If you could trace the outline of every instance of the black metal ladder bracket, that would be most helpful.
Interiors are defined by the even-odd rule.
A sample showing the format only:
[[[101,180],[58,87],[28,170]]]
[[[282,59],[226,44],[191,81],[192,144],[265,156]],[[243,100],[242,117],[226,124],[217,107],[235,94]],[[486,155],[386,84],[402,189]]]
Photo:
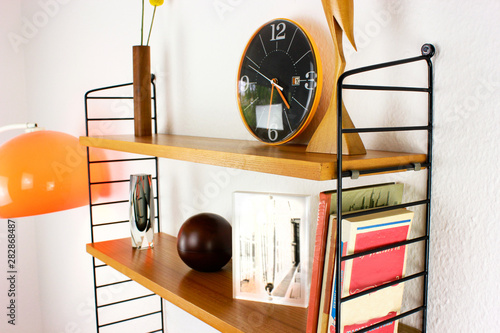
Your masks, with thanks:
[[[105,264],[96,264],[96,257],[92,257],[93,269],[95,311],[97,332],[114,325],[125,323],[129,323],[136,320],[157,315],[161,315],[161,327],[152,332],[164,332],[164,319],[163,300],[158,295],[147,292],[141,295],[133,297],[129,297],[118,301],[100,304],[99,300],[98,289],[105,288],[116,285],[135,283],[130,279],[121,280],[109,283],[99,284],[97,278],[100,270],[109,266]],[[128,202],[128,200],[121,200],[92,203],[92,187],[107,184],[125,183],[130,181],[129,179],[117,180],[110,180],[95,182],[91,181],[91,165],[101,163],[109,164],[126,162],[143,161],[153,161],[155,174],[152,178],[156,186],[156,195],[154,199],[156,200],[156,231],[160,231],[161,223],[160,225],[159,194],[160,190],[159,185],[159,166],[157,157],[139,157],[119,159],[110,159],[95,161],[90,161],[90,148],[87,146],[87,160],[89,195],[90,223],[91,231],[91,242],[93,243],[95,239],[95,229],[112,225],[122,225],[127,229],[129,220],[112,221],[95,223],[95,214],[97,214],[93,209],[101,206],[123,204]],[[159,300],[159,310],[111,321],[104,323],[100,322],[99,310],[125,304],[132,304],[133,307],[135,302],[152,297],[157,297]],[[114,100],[125,99],[132,100],[133,96],[95,96],[94,93],[111,90],[132,85],[132,83],[126,83],[94,89],[86,92],[84,98],[85,107],[86,135],[89,136],[89,127],[90,123],[105,121],[132,121],[134,117],[100,117],[90,118],[88,100]],[[152,109],[153,133],[157,135],[157,113],[156,94],[155,75],[151,74],[152,94]]]
[[[341,281],[341,263],[369,253],[398,246],[423,242],[425,246],[425,266],[422,271],[403,278],[395,283],[423,277],[423,304],[391,318],[357,331],[359,333],[367,332],[373,329],[422,311],[422,332],[426,333],[427,320],[428,284],[431,200],[431,191],[433,111],[433,69],[431,59],[435,53],[435,47],[428,43],[421,46],[421,55],[416,57],[388,62],[359,68],[344,72],[339,78],[337,83],[337,220],[337,233],[336,256],[336,266],[335,281]],[[427,125],[419,126],[385,127],[379,128],[364,128],[342,129],[342,93],[343,89],[364,90],[413,92],[424,93],[428,95]],[[427,131],[427,161],[423,163],[414,163],[403,166],[359,171],[355,170],[342,172],[342,134],[349,133],[402,132],[404,131]],[[425,204],[426,210],[425,222],[426,226],[425,235],[396,244],[343,257],[341,250],[342,220],[343,216],[355,216],[406,207],[416,206]],[[356,180],[360,175],[392,171],[412,170],[417,171],[427,168],[427,188],[426,199],[388,207],[384,207],[368,211],[349,213],[342,214],[342,177],[349,177]],[[347,77],[370,71],[411,63],[425,60],[427,67],[427,87],[373,86],[363,85],[343,84]],[[336,332],[340,332],[342,323],[341,310],[341,304],[361,296],[390,286],[394,284],[388,283],[365,291],[361,293],[342,297],[341,283],[336,283],[336,290],[335,309],[336,319],[335,324]]]

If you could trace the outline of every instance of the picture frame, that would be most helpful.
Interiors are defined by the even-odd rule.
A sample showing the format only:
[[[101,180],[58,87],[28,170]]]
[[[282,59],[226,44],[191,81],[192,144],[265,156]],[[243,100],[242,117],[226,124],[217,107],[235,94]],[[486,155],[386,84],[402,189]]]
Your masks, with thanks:
[[[233,197],[233,298],[302,307],[307,307],[308,303],[310,278],[309,273],[309,231],[311,212],[311,196],[304,195],[246,192],[234,192]]]

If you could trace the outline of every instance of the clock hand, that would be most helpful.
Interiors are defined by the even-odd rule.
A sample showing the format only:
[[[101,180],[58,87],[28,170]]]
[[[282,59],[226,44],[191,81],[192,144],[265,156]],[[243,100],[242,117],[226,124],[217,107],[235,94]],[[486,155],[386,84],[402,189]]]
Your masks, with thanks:
[[[273,101],[273,97],[274,85],[272,85],[270,100],[269,110],[268,113],[268,117],[267,128],[269,129],[270,122],[271,110]]]
[[[249,66],[249,67],[263,77],[267,80],[273,85],[280,90],[283,90],[283,88],[277,84],[273,82],[274,81],[270,79],[263,74],[259,71],[250,65]]]
[[[278,89],[277,91],[285,104],[288,109],[290,109],[290,105],[289,104],[286,100],[286,99],[281,91],[281,90]],[[273,79],[272,82],[273,87],[274,85],[278,86],[275,82],[276,79]]]

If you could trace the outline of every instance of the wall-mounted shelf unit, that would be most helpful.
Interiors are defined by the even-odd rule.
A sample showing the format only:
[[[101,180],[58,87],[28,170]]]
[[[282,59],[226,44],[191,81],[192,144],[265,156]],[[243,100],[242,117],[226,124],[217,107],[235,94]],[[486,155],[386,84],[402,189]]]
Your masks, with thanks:
[[[423,305],[402,314],[401,318],[421,311],[423,315],[422,331],[426,332],[426,322],[430,216],[432,125],[432,68],[430,59],[433,54],[433,46],[430,51],[422,51],[422,56],[351,71],[341,78],[339,86],[340,98],[342,89],[359,89],[426,92],[429,97],[429,122],[424,126],[385,128],[368,128],[353,130],[338,130],[337,139],[340,144],[342,135],[351,131],[368,132],[401,131],[428,131],[428,154],[401,153],[382,151],[370,151],[365,155],[353,156],[331,155],[305,152],[306,146],[295,145],[269,146],[253,141],[247,141],[160,134],[149,137],[136,137],[132,135],[92,136],[80,137],[80,143],[88,147],[101,148],[184,161],[320,181],[337,179],[337,190],[341,199],[342,187],[342,178],[412,170],[428,169],[427,199],[396,206],[407,206],[426,205],[426,235],[405,243],[425,242],[425,269],[411,278],[424,277]],[[307,309],[233,299],[231,265],[227,265],[222,271],[214,273],[202,273],[191,270],[178,257],[175,237],[159,232],[155,237],[155,249],[138,251],[131,248],[129,238],[112,240],[87,244],[87,252],[96,258],[142,285],[158,295],[222,332],[306,332]],[[422,60],[428,62],[429,86],[424,88],[400,87],[374,87],[345,85],[341,82],[345,77],[366,71],[404,64]],[[399,333],[415,333],[419,330],[400,324]],[[337,318],[341,318],[340,304],[349,299],[337,299]],[[337,221],[342,220],[341,203],[339,199]],[[340,262],[353,258],[345,257],[338,261],[337,274],[340,274]],[[365,332],[384,323],[380,323],[358,332]],[[339,143],[338,151],[343,151]],[[342,123],[340,114],[338,124]]]

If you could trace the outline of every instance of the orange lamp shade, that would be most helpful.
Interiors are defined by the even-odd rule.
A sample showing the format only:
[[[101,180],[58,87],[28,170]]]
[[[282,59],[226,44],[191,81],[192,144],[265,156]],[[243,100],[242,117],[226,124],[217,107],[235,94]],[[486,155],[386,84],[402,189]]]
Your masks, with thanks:
[[[0,218],[10,218],[37,215],[89,205],[88,176],[86,157],[86,149],[80,145],[76,137],[60,132],[42,130],[20,135],[0,146]]]

